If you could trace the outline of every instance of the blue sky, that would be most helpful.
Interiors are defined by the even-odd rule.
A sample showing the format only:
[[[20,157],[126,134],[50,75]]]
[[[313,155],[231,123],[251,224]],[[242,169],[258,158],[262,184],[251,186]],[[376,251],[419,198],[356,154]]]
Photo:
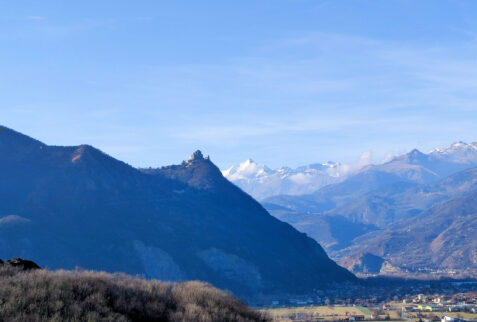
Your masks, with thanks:
[[[136,166],[157,166],[180,162],[196,149],[203,149],[221,169],[249,158],[273,167],[284,165],[294,166],[330,160],[354,163],[362,152],[371,151],[375,161],[382,160],[386,155],[401,153],[416,147],[425,151],[457,141],[477,142],[477,1],[316,0],[230,1],[0,1],[0,123],[37,138],[49,144],[62,145],[91,144],[118,158]]]

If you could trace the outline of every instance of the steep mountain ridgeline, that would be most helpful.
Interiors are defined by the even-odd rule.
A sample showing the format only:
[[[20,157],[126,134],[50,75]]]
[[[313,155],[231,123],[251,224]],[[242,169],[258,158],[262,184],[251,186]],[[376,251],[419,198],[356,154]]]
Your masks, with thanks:
[[[260,294],[307,292],[315,288],[321,288],[333,282],[354,281],[355,277],[329,259],[319,244],[290,226],[270,216],[262,206],[245,193],[225,179],[217,167],[198,152],[182,164],[158,169],[136,169],[90,146],[64,147],[49,146],[3,127],[0,131],[0,181],[0,257],[19,257],[30,258],[44,267],[70,269],[78,266],[89,269],[126,272],[164,280],[184,280],[197,279],[207,281],[221,288],[228,289],[244,297]]]

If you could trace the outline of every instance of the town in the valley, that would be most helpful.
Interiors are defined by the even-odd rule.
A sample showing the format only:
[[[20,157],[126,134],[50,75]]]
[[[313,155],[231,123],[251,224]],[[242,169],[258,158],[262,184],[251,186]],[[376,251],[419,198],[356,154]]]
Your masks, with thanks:
[[[333,291],[317,291],[315,295],[285,299],[279,299],[271,300],[265,309],[275,321],[393,321],[426,322],[438,321],[445,322],[454,322],[477,321],[477,281],[443,282],[403,282],[401,286],[396,286],[395,281],[379,286],[369,286],[364,288],[351,286],[345,289],[337,289]]]

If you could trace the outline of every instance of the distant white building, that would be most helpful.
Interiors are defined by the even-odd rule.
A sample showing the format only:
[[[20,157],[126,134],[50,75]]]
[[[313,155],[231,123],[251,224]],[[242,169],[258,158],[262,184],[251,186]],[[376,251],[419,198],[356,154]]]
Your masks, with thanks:
[[[448,316],[444,316],[441,318],[441,322],[464,322],[464,320]]]

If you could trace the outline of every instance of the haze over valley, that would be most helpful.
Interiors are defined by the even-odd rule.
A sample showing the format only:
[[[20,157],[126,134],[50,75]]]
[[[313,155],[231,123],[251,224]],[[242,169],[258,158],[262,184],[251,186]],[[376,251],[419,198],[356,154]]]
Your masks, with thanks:
[[[324,246],[330,256],[355,273],[362,274],[430,277],[447,276],[475,277],[477,268],[477,245],[474,203],[477,191],[477,143],[457,142],[446,148],[437,148],[425,154],[416,149],[380,164],[370,164],[345,172],[339,169],[351,169],[333,162],[300,167],[294,170],[285,167],[275,170],[254,163],[248,160],[223,172],[224,176],[258,199],[271,214],[306,233]]]

